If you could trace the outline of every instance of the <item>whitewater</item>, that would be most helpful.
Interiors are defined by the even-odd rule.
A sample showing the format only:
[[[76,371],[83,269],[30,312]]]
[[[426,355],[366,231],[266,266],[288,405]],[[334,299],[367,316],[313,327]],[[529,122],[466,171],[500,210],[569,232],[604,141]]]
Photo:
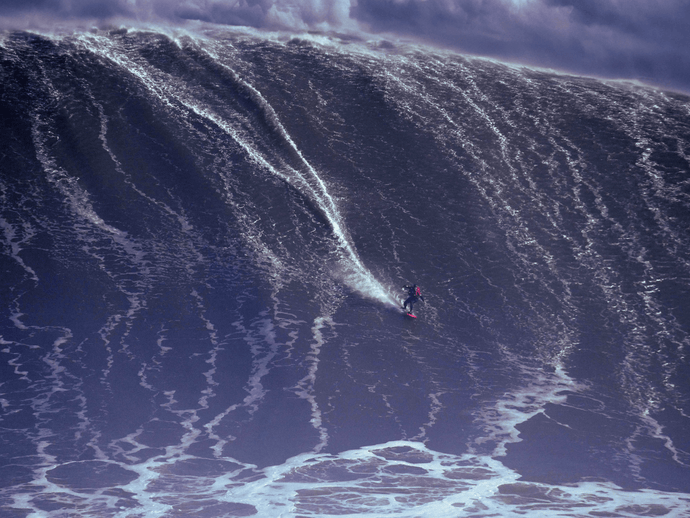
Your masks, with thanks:
[[[59,35],[6,31],[0,40],[0,266],[2,270],[0,337],[0,515],[28,517],[430,516],[686,516],[690,507],[690,360],[690,292],[690,96],[630,82],[608,81],[513,65],[408,43],[320,34],[288,34],[208,27],[191,35],[136,29],[78,31]],[[425,299],[415,307],[417,320],[406,319],[400,307],[409,283],[421,285]]]

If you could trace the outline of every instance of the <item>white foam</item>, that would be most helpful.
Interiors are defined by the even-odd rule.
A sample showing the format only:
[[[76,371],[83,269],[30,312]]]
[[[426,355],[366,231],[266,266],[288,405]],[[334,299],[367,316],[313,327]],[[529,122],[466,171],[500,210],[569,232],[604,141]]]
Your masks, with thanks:
[[[349,516],[386,516],[455,518],[471,513],[483,516],[519,517],[525,515],[549,518],[562,515],[583,515],[590,512],[609,514],[633,512],[653,512],[659,515],[683,511],[687,502],[683,495],[658,491],[628,491],[606,482],[585,482],[566,486],[521,482],[519,474],[507,468],[497,460],[484,456],[447,454],[434,451],[416,441],[393,441],[383,444],[368,446],[334,455],[322,454],[302,454],[287,460],[284,464],[263,469],[265,478],[228,491],[223,499],[253,504],[258,509],[258,516],[279,516],[283,517],[340,515]]]

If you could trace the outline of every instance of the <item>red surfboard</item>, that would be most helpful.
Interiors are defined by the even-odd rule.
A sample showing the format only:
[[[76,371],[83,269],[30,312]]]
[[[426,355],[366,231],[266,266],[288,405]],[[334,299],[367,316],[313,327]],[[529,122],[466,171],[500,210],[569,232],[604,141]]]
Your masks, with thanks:
[[[404,312],[405,315],[412,318],[417,318],[415,315],[410,312],[408,312],[406,307],[404,305],[402,308]]]

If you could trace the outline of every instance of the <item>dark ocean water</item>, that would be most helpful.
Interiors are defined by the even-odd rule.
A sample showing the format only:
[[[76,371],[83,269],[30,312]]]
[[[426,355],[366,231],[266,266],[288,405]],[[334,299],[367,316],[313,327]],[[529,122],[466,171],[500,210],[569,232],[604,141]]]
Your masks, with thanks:
[[[295,38],[248,32],[217,32],[194,36],[123,30],[51,36],[11,32],[0,41],[0,271],[0,515],[19,517],[312,517],[336,515],[424,517],[553,516],[690,516],[690,97],[632,84],[561,75],[425,48],[312,35]],[[426,299],[415,307],[416,321],[401,313],[402,284],[421,285]]]

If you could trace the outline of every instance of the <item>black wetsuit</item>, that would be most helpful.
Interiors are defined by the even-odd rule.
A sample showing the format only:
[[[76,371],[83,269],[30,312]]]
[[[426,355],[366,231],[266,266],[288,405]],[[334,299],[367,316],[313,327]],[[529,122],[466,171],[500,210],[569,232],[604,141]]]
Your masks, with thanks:
[[[406,309],[409,303],[409,313],[412,313],[413,309],[413,305],[420,299],[424,302],[424,298],[421,294],[421,292],[417,285],[410,286],[403,286],[403,290],[408,290],[408,297],[405,301],[403,305],[403,309]]]

